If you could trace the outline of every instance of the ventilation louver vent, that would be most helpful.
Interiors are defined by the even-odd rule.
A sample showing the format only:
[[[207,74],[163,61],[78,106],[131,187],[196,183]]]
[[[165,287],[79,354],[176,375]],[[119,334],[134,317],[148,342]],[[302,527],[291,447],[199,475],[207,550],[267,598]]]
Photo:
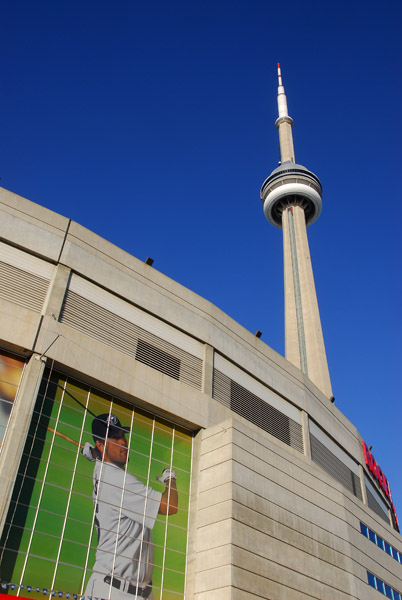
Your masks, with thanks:
[[[37,312],[41,312],[49,284],[49,280],[28,272],[6,263],[0,261],[0,297],[6,300]]]
[[[138,339],[135,359],[162,372],[177,380],[180,380],[180,360],[164,351],[148,343],[141,339]]]
[[[376,514],[388,523],[389,523],[389,517],[388,513],[384,512],[383,508],[381,506],[376,500],[374,496],[368,488],[366,486],[367,499],[369,508],[373,510]]]
[[[265,431],[298,451],[303,452],[303,442],[301,425],[266,402],[218,370],[214,368],[214,386],[213,397],[238,414],[259,427]]]
[[[313,435],[310,434],[310,438],[312,459],[315,462],[329,474],[350,491],[353,495],[362,500],[362,495],[360,481],[359,477],[350,469],[321,442]]]
[[[380,517],[389,523],[389,508],[388,506],[379,492],[376,488],[376,486],[372,484],[369,478],[365,475],[364,479],[367,496],[368,506]]]
[[[60,316],[60,321],[106,344],[171,377],[200,390],[202,382],[202,360],[123,318],[68,289]]]

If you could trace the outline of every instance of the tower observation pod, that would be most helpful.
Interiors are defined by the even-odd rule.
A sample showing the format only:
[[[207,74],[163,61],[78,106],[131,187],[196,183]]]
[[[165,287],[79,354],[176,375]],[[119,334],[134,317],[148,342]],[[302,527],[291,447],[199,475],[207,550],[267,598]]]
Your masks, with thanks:
[[[269,222],[283,230],[284,263],[285,317],[285,355],[288,360],[304,372],[309,378],[328,398],[332,398],[332,391],[321,325],[307,236],[307,226],[316,221],[322,210],[322,190],[320,181],[316,175],[303,166],[295,162],[292,132],[293,120],[288,114],[287,101],[282,81],[281,70],[278,62],[278,118],[275,124],[279,134],[281,157],[281,163],[264,182],[261,189],[261,196],[264,212]]]

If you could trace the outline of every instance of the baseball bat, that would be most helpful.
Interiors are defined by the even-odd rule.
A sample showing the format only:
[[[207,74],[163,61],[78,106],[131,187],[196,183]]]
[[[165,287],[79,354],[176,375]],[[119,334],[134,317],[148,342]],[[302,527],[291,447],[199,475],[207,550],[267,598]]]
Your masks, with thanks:
[[[41,426],[41,427],[46,428],[49,432],[53,433],[63,439],[82,449],[84,448],[84,444],[80,444],[79,442],[72,438],[56,430],[48,425],[48,426],[45,425],[39,421],[35,420],[33,421]],[[99,450],[95,447],[91,448],[91,452],[94,458],[100,457]]]
[[[81,449],[85,446],[77,441],[56,430],[49,426],[46,426],[46,429],[51,432],[63,439],[81,448]]]
[[[49,426],[47,426],[47,430],[48,430],[58,436],[75,445],[81,449],[83,449],[85,444],[81,444],[75,440],[55,430]],[[94,459],[95,459],[100,456],[101,456],[99,451],[96,447],[92,447],[91,449],[91,453]]]

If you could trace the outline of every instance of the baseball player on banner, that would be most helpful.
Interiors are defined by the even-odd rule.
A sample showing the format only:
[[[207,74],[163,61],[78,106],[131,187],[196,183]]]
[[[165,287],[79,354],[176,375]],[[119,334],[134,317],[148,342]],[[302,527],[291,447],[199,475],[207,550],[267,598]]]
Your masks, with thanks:
[[[86,443],[82,450],[83,456],[89,460],[95,462],[93,477],[93,498],[95,509],[95,522],[98,533],[98,542],[94,567],[85,591],[85,597],[116,600],[154,599],[152,591],[153,545],[151,532],[158,514],[167,515],[177,514],[178,498],[176,483],[176,472],[168,468],[163,469],[162,476],[156,479],[165,484],[165,491],[161,493],[142,483],[134,476],[125,470],[128,459],[128,447],[126,435],[130,428],[122,426],[118,418],[112,414],[101,414],[92,421],[92,430],[95,446]]]

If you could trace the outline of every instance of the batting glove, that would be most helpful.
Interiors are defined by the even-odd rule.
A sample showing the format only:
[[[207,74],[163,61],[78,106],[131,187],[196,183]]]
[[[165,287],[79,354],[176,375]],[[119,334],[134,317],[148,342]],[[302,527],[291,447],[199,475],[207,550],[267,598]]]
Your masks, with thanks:
[[[93,462],[96,460],[92,451],[96,448],[89,443],[90,442],[85,442],[84,446],[81,451],[82,454],[88,461]]]
[[[156,479],[165,485],[168,481],[172,480],[176,480],[177,475],[175,470],[168,468],[164,468],[161,476],[157,476]]]

